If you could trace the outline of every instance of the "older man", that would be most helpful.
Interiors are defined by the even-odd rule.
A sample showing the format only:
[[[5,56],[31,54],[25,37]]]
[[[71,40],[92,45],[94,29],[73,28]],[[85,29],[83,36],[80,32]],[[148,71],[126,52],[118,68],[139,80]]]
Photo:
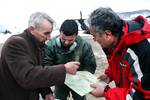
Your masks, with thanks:
[[[55,99],[50,95],[51,92],[48,87],[57,84],[61,84],[64,82],[66,73],[75,74],[78,67],[79,67],[80,63],[78,62],[69,62],[64,64],[58,65],[53,66],[53,67],[48,66],[44,66],[43,67],[42,62],[44,43],[45,41],[50,38],[50,33],[52,32],[53,26],[53,21],[46,13],[40,12],[36,12],[31,15],[29,22],[28,27],[23,33],[16,35],[12,36],[4,43],[1,54],[0,65],[0,99],[3,100],[38,100],[39,98],[39,93],[42,93],[43,98],[47,100],[51,100]]]
[[[109,64],[109,67],[106,69],[105,74],[100,77],[100,79],[108,83],[112,81],[114,81],[116,85],[116,87],[111,89],[108,85],[104,88],[102,87],[98,84],[94,84],[91,86],[95,88],[92,92],[93,95],[101,97],[105,97],[108,100],[150,100],[150,60],[149,62],[150,56],[150,25],[144,17],[140,16],[137,17],[131,21],[125,21],[118,16],[112,9],[108,8],[98,8],[92,12],[89,18],[90,30],[94,38],[103,48],[107,56]]]

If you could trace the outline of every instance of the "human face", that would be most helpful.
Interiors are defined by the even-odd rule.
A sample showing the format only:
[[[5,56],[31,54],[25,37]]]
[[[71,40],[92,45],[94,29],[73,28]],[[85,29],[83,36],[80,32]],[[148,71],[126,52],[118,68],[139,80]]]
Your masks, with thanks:
[[[98,33],[94,32],[91,28],[90,30],[92,37],[93,35],[93,40],[98,42],[102,47],[103,48],[107,48],[114,47],[116,42],[116,37],[112,35],[111,31],[110,30],[106,30],[101,33]]]
[[[50,39],[52,30],[53,30],[53,26],[52,23],[48,22],[50,21],[44,20],[41,24],[39,28],[35,28],[30,32],[41,42],[45,42],[45,41]]]
[[[61,32],[60,37],[60,39],[62,43],[65,47],[72,45],[75,41],[76,37],[76,34],[70,36],[66,36],[66,35],[62,33],[64,32]]]

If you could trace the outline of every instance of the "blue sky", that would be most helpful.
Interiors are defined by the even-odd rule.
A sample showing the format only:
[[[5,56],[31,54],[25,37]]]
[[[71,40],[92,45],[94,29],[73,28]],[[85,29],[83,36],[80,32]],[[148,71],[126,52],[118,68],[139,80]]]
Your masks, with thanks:
[[[43,11],[49,14],[56,22],[56,24],[61,24],[62,21],[68,18],[76,18],[74,19],[80,18],[80,11],[82,11],[83,17],[84,18],[88,18],[88,15],[95,9],[99,7],[111,7],[114,11],[119,12],[124,12],[137,10],[144,9],[149,9],[150,11],[150,0],[0,0],[1,1],[0,12],[0,24],[4,24],[4,25],[22,30],[27,27],[27,24],[30,14],[37,11]]]

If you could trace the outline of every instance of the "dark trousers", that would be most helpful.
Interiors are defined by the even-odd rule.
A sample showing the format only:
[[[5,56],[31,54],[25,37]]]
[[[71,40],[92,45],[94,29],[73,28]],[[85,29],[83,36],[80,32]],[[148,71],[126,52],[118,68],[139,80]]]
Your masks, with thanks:
[[[58,85],[56,86],[55,87],[55,91],[54,89],[55,97],[58,99],[63,100],[67,100],[67,96],[69,96],[69,92],[73,93],[72,94],[73,99],[76,100],[86,100],[86,98],[87,97],[83,96],[82,97],[73,91],[68,87],[65,85]]]

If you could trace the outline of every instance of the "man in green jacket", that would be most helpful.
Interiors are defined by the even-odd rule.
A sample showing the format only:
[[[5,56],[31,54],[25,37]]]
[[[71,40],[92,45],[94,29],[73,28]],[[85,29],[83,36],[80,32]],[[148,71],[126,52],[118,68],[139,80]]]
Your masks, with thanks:
[[[93,53],[91,45],[80,37],[79,35],[78,37],[78,27],[77,23],[73,20],[65,20],[62,24],[60,28],[60,35],[52,39],[51,41],[47,42],[47,49],[44,51],[46,51],[46,55],[44,60],[44,64],[53,65],[59,64],[63,64],[70,61],[78,61],[80,62],[80,66],[78,70],[83,71],[88,71],[92,73],[94,73],[96,68],[96,62],[95,57]],[[85,100],[86,98],[80,96],[68,88],[66,85],[62,84],[63,85],[56,85],[55,88],[55,94],[56,98],[62,100],[66,100],[68,95],[70,90],[74,99],[75,100]]]

